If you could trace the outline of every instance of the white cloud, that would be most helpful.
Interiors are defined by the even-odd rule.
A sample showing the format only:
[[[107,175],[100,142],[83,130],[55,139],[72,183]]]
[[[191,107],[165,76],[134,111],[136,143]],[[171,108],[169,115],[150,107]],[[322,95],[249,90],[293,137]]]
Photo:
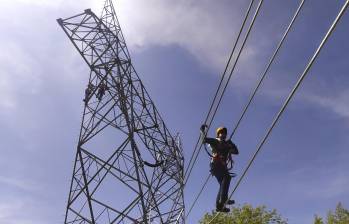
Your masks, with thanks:
[[[0,222],[3,223],[8,223],[9,219],[10,218],[15,217],[16,213],[19,212],[20,209],[24,209],[24,206],[23,202],[19,201],[3,201],[1,202],[0,203]]]
[[[67,15],[68,10],[70,14],[80,12],[83,5],[78,1],[67,1],[66,8],[62,7],[65,1],[49,1],[43,0],[39,1],[23,0],[16,0],[12,1],[0,1],[3,11],[0,15],[0,29],[7,30],[1,35],[0,48],[0,106],[2,113],[10,113],[19,106],[21,96],[34,96],[42,91],[45,80],[55,78],[67,82],[76,81],[82,75],[75,75],[76,71],[86,67],[80,59],[76,57],[77,53],[75,49],[62,47],[63,43],[56,41],[65,36],[56,35],[61,31],[55,20],[57,18],[56,13],[62,16]],[[59,77],[52,76],[58,73],[60,69],[63,70]],[[77,59],[80,63],[77,67],[76,63]],[[64,44],[69,44],[67,40]]]
[[[347,175],[342,174],[338,174],[330,178],[326,178],[326,181],[317,187],[315,187],[307,193],[311,196],[317,198],[321,197],[324,198],[331,198],[349,193],[349,187],[348,189],[349,183],[349,179]]]
[[[74,9],[78,9],[82,10],[85,9],[80,7],[93,8],[102,7],[103,2],[101,1],[88,0],[80,1],[76,1],[56,0],[5,0],[0,0],[0,4],[3,6],[15,6],[19,4],[24,5],[28,7],[41,7],[49,9],[62,7],[69,10]]]
[[[33,191],[37,191],[41,190],[41,189],[40,185],[32,180],[29,180],[24,177],[19,177],[19,176],[15,178],[13,177],[0,176],[0,181],[1,185],[7,185],[23,190],[32,192]]]
[[[339,197],[344,197],[349,194],[349,179],[347,171],[348,169],[348,163],[347,163],[349,155],[348,153],[344,151],[333,158],[328,158],[329,161],[325,161],[321,159],[308,164],[295,170],[289,172],[288,176],[291,181],[290,187],[289,189],[302,193],[304,197],[312,198],[317,199],[329,199]]]
[[[223,5],[218,3],[216,7],[220,7],[221,10],[215,10],[212,6],[212,2],[207,0],[199,2],[200,4],[193,0],[189,1],[184,0],[174,1],[152,0],[147,1],[139,0],[129,1],[121,0],[115,2],[115,6],[128,46],[133,50],[142,49],[154,45],[177,45],[186,49],[198,59],[201,63],[205,64],[209,67],[219,68],[221,70],[227,59],[227,54],[230,50],[231,45],[233,38],[233,32],[236,32],[235,27],[240,18],[236,19],[234,17],[241,14],[238,10],[241,9],[232,7],[229,14],[224,14]]]
[[[241,16],[237,8],[224,14],[223,5],[218,3],[214,8],[211,2],[207,0],[198,3],[194,1],[169,1],[155,0],[143,1],[139,0],[127,1],[113,1],[128,44],[131,50],[141,50],[153,46],[177,45],[187,50],[203,65],[208,68],[212,68],[221,70],[226,61],[228,52],[232,41],[235,23],[241,20],[241,18],[235,19],[234,16]],[[53,16],[65,18],[80,12],[85,8],[91,8],[99,15],[104,2],[90,0],[84,1],[66,1],[60,0],[56,1],[46,0],[2,0],[1,4],[4,9],[4,13],[0,15],[0,28],[8,30],[4,35],[0,44],[1,51],[0,56],[0,107],[7,109],[14,109],[18,103],[17,98],[19,94],[34,94],[39,92],[45,75],[47,76],[49,71],[43,70],[42,66],[53,65],[53,61],[59,57],[68,57],[76,50],[69,48],[70,52],[57,53],[55,51],[64,49],[55,49],[56,44],[51,45],[54,40],[50,41],[46,38],[53,38],[52,32],[60,32],[58,26],[55,22]],[[63,63],[61,68],[65,69],[67,65]],[[11,20],[14,16],[17,20]],[[71,74],[70,72],[61,75]],[[56,24],[56,29],[52,28]],[[52,57],[56,53],[56,58]],[[48,18],[43,20],[40,18]]]
[[[306,89],[303,92],[302,85],[298,91],[302,91],[302,93],[294,95],[294,100],[298,101],[302,103],[310,104],[312,106],[316,106],[319,110],[324,109],[341,118],[349,119],[349,90],[339,90],[333,89],[331,94],[327,92],[321,94],[319,93],[321,89],[313,87]],[[276,86],[273,87],[264,92],[266,97],[268,97],[271,99],[285,100],[291,90]]]
[[[39,86],[41,85],[41,81],[39,77],[40,71],[40,66],[33,56],[29,52],[25,52],[21,46],[17,43],[10,41],[4,41],[0,43],[0,49],[2,49],[0,53],[0,107],[2,107],[10,109],[16,107],[15,93],[34,94],[38,91]]]
[[[349,90],[330,85],[325,83],[320,85],[320,80],[304,80],[293,97],[291,104],[296,103],[305,103],[310,106],[314,106],[319,109],[324,109],[341,118],[349,119]],[[288,78],[284,79],[271,79],[264,81],[261,87],[264,90],[257,92],[267,99],[270,99],[272,103],[276,103],[279,104],[285,100],[290,93],[298,78],[297,74],[287,74]],[[260,71],[240,79],[238,84],[234,84],[240,88],[240,90],[247,91],[251,91],[256,83],[251,82],[251,79],[256,80],[260,78],[253,75],[260,75]],[[321,83],[326,81],[320,79]],[[295,77],[292,79],[288,77]],[[339,82],[342,79],[338,79]]]
[[[35,200],[23,197],[21,198],[11,198],[4,200],[3,198],[0,202],[0,223],[13,224],[42,224],[46,223],[43,218],[47,215],[42,213],[45,208],[41,205],[41,207],[39,208],[34,207],[39,205],[33,201]],[[35,218],[31,217],[31,216],[34,211],[37,215]],[[43,209],[40,211],[38,210]]]
[[[303,98],[308,101],[316,104],[333,112],[341,117],[348,118],[349,118],[349,90],[343,90],[345,91],[338,92],[336,95],[332,96],[323,96],[312,94],[305,94]]]
[[[221,71],[225,63],[236,31],[235,26],[241,21],[239,9],[244,6],[234,7],[229,11],[223,10],[224,4],[216,4],[212,8],[212,1],[206,0],[201,2],[180,0],[176,1],[151,0],[147,1],[137,0],[129,1],[113,1],[127,42],[131,50],[141,50],[153,46],[177,45],[187,50],[205,67],[217,69]],[[4,35],[0,44],[1,51],[0,56],[0,107],[8,109],[15,108],[17,103],[16,97],[17,93],[36,94],[40,89],[43,77],[48,71],[42,71],[42,65],[52,64],[55,59],[44,55],[53,55],[55,44],[51,46],[53,40],[49,41],[45,38],[53,38],[49,33],[58,31],[58,27],[51,15],[56,13],[58,17],[64,18],[80,12],[85,8],[92,8],[99,15],[104,2],[89,0],[85,1],[17,0],[2,0],[1,4],[5,11],[0,16],[1,21],[0,28],[8,30]],[[70,56],[74,49],[70,48],[71,52],[54,53],[60,57]],[[248,57],[255,52],[253,48],[248,48],[244,57]],[[13,21],[11,17],[19,18]],[[63,63],[61,67],[68,67]],[[56,29],[51,28],[56,25]],[[29,50],[26,45],[30,46]],[[47,20],[40,19],[47,18]]]

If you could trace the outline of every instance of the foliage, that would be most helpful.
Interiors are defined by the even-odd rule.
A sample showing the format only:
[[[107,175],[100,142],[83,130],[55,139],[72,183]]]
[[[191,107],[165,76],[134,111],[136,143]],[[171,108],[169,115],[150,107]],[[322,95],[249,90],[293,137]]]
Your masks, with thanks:
[[[213,224],[269,224],[287,224],[287,222],[281,218],[275,209],[270,211],[266,209],[266,206],[259,206],[254,208],[250,205],[246,204],[246,205],[235,207],[230,212],[225,214],[221,213],[210,223]],[[218,213],[213,211],[213,212],[205,214],[200,223],[205,224],[209,223],[212,219]]]
[[[316,215],[315,216],[314,224],[324,224],[324,223],[321,217],[320,217]]]
[[[341,203],[338,203],[334,212],[330,211],[328,213],[326,218],[326,222],[323,222],[321,217],[315,216],[314,224],[348,224],[349,222],[349,210],[345,209],[342,205]]]

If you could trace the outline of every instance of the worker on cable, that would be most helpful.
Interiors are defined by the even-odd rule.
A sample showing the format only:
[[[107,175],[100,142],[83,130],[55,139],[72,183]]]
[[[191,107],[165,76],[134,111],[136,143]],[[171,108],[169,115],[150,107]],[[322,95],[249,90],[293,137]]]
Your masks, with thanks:
[[[229,205],[234,204],[234,200],[228,200],[228,194],[230,182],[232,177],[229,172],[232,167],[233,160],[232,159],[232,154],[239,154],[238,150],[236,146],[230,139],[226,141],[227,133],[227,128],[223,127],[217,128],[216,133],[216,138],[210,138],[206,137],[207,129],[207,125],[202,125],[200,129],[203,136],[203,144],[209,144],[211,148],[212,152],[210,166],[211,175],[215,176],[220,186],[219,189],[216,200],[216,210],[220,212],[228,212],[231,210],[224,205]],[[230,160],[230,168],[227,167]]]

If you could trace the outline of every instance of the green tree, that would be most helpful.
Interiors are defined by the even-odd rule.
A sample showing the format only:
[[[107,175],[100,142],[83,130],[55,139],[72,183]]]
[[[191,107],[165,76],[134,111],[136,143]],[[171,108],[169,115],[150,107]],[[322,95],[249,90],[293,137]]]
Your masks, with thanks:
[[[287,221],[283,220],[281,216],[280,216],[275,209],[271,210],[267,210],[266,206],[259,206],[254,208],[250,205],[246,205],[235,207],[228,213],[220,213],[210,224],[287,224]],[[209,223],[212,219],[212,218],[216,216],[217,212],[213,211],[210,213],[206,213],[199,223],[205,224]]]
[[[326,222],[323,222],[321,218],[316,215],[315,216],[314,224],[349,224],[349,210],[345,209],[342,205],[341,203],[338,203],[334,212],[333,211],[329,211],[326,218]]]
[[[324,223],[321,217],[320,217],[316,215],[315,216],[314,224],[324,224]]]

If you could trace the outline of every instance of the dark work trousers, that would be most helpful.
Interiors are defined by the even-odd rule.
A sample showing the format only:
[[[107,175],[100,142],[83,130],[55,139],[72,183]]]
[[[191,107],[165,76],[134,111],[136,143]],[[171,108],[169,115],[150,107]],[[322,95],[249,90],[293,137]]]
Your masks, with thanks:
[[[228,197],[228,192],[231,179],[231,177],[225,165],[215,162],[217,163],[212,163],[210,164],[212,176],[213,174],[216,178],[220,186],[219,189],[216,200],[216,208],[219,209],[223,208],[225,202],[227,201]]]

